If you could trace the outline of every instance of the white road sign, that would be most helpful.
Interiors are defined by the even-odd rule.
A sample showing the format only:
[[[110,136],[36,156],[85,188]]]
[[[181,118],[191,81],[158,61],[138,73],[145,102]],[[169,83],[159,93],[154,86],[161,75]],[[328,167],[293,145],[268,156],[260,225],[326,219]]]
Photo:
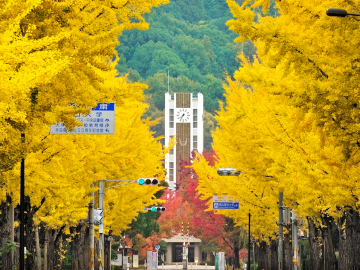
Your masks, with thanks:
[[[82,115],[80,114],[75,116],[77,120],[83,123],[83,126],[75,127],[73,131],[67,131],[63,123],[59,123],[50,126],[50,134],[87,134],[106,135],[115,134],[115,103],[99,103],[96,108],[92,109],[92,111],[87,115]]]

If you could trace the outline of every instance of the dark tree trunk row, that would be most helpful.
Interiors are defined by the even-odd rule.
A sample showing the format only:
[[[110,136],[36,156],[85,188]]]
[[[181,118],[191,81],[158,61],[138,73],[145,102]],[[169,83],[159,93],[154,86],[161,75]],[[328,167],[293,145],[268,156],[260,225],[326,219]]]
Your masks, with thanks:
[[[332,228],[334,224],[334,220],[327,216],[324,216],[322,220],[323,223],[321,229],[315,225],[312,219],[308,218],[309,232],[310,264],[308,269],[313,270],[336,270],[338,265],[336,259],[332,236]],[[256,246],[256,258],[259,270],[265,269],[274,270],[278,270],[278,242],[272,240],[269,246],[265,241]],[[291,230],[291,226],[286,226],[287,231],[284,235],[283,258],[283,270],[294,270],[293,255],[293,242]],[[360,269],[360,268],[343,268],[347,270],[354,269]],[[321,244],[326,248],[321,250]],[[301,269],[305,269],[303,265]]]
[[[323,241],[322,250],[322,261],[323,269],[336,270],[337,268],[337,260],[335,254],[334,243],[332,235],[333,226],[334,222],[333,218],[326,215],[325,214],[322,218],[323,227],[321,228]]]
[[[26,255],[25,265],[25,269],[28,270],[36,270],[36,265],[35,258],[36,254],[35,245],[35,232],[33,228],[34,226],[33,218],[34,216],[34,211],[31,207],[30,201],[30,197],[26,196],[25,197],[25,205],[24,222],[25,226],[24,230],[25,234],[25,243],[26,251],[29,253]]]
[[[81,225],[77,226],[71,230],[72,234],[76,233],[76,235],[73,240],[71,244],[72,269],[77,270],[85,269],[88,267],[88,263],[89,255],[87,250],[86,252],[86,247],[88,243],[86,235],[86,227]]]
[[[11,205],[12,201],[10,196],[8,195],[7,195],[6,199],[3,203],[2,201],[1,208],[0,225],[1,230],[0,232],[1,242],[1,246],[4,247],[9,243],[9,241],[13,242],[15,241],[14,230],[14,222],[13,224],[14,211],[13,207]],[[15,258],[14,257],[15,253],[16,252],[12,251],[7,252],[3,251],[2,254],[2,265],[1,269],[11,269],[15,268],[16,264]]]
[[[25,245],[26,249],[25,270],[35,270],[39,268],[36,257],[38,257],[39,252],[36,248],[37,244],[43,248],[43,258],[40,258],[41,266],[43,270],[58,270],[62,269],[62,255],[64,255],[62,246],[64,235],[63,231],[64,227],[56,230],[49,228],[41,228],[38,233],[40,240],[37,239],[34,221],[34,216],[40,207],[31,207],[30,197],[25,196],[25,211],[24,216],[25,226],[24,230],[25,234]],[[12,200],[10,196],[7,196],[6,200],[0,204],[0,238],[1,248],[7,247],[9,238],[13,242],[20,243],[20,234],[18,225],[14,230],[14,220],[19,223],[20,217],[19,205],[14,209],[11,204]],[[86,230],[87,226],[83,225],[79,225],[71,231],[76,233],[71,245],[72,269],[88,269],[89,265],[89,236]],[[14,250],[8,252],[4,251],[2,252],[0,269],[6,270],[19,268],[19,247]],[[110,267],[111,250],[109,241],[105,241],[105,258],[106,268]],[[98,241],[95,237],[95,269],[99,268],[98,254],[99,256],[99,246]]]
[[[321,269],[320,268],[320,255],[319,244],[320,233],[318,229],[311,218],[308,218],[309,235],[309,239],[310,255],[310,269],[315,270]]]
[[[270,244],[269,246],[266,242],[262,242],[258,245],[256,245],[255,251],[256,261],[258,265],[258,269],[260,270],[264,269],[268,270],[278,270],[278,248],[277,241],[273,240],[270,240]]]
[[[62,240],[63,228],[59,229],[61,230],[56,230],[48,228],[46,231],[48,243],[47,250],[47,268],[48,270],[52,269],[57,270],[62,269],[62,257],[61,259],[62,251]]]
[[[89,256],[91,255],[89,249],[89,244],[90,240],[87,226],[82,224],[83,225],[79,225],[71,230],[72,234],[76,234],[75,235],[71,243],[71,258],[72,258],[71,262],[73,270],[80,270],[89,268]],[[99,258],[99,241],[95,237],[94,246],[94,265],[95,269],[98,269],[100,264],[98,260]],[[105,248],[108,242],[109,244],[111,243],[105,240]],[[111,252],[110,255],[111,257]]]
[[[258,265],[258,269],[264,269],[269,265],[268,260],[267,248],[268,246],[266,242],[262,242],[258,245],[255,245],[255,253],[256,261]]]
[[[348,209],[345,213],[342,218],[340,218],[338,222],[339,234],[340,237],[339,242],[339,270],[347,270],[360,269],[360,221],[359,212],[352,209]]]
[[[321,217],[321,226],[316,225],[312,219],[308,218],[310,261],[309,270],[349,270],[360,269],[360,218],[358,209],[354,209],[349,207],[341,218],[335,221],[332,217],[325,215]],[[45,270],[57,270],[62,269],[62,243],[64,236],[63,228],[56,230],[42,228],[40,232],[41,238],[40,244],[44,249],[43,263],[42,268]],[[72,234],[75,235],[71,244],[72,269],[77,270],[89,268],[89,236],[86,225],[82,224],[72,229]],[[19,242],[19,226],[14,229],[13,220],[19,221],[19,209],[15,207],[15,215],[14,210],[11,206],[12,201],[10,196],[7,196],[6,200],[0,204],[0,240],[3,248],[8,244],[8,240]],[[26,270],[34,270],[38,268],[35,259],[37,252],[36,248],[35,233],[33,218],[40,207],[31,207],[30,198],[26,196],[25,201],[25,241],[28,254],[26,258]],[[263,242],[256,246],[256,260],[258,264],[258,269],[278,269],[278,252],[277,242],[273,240],[268,244]],[[284,238],[283,270],[290,270],[294,269],[293,262],[293,251],[291,235],[291,226],[288,226]],[[13,252],[3,252],[1,269],[15,269],[19,267],[19,248]],[[105,236],[104,265],[105,269],[110,267],[111,250],[109,242]],[[335,255],[335,251],[333,229],[338,225],[339,237],[339,256],[338,261]],[[95,268],[99,268],[99,249],[98,240],[95,238]],[[236,251],[237,246],[235,243],[235,253]]]

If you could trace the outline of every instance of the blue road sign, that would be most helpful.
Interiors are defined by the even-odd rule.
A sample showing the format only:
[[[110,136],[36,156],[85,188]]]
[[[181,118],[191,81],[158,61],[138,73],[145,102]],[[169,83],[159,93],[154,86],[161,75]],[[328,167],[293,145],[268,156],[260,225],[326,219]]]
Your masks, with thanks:
[[[160,249],[160,246],[158,244],[155,248],[156,250]]]
[[[213,202],[213,209],[220,209],[218,210],[223,209],[239,209],[239,204],[238,202],[232,203],[234,202],[224,202],[218,201],[220,202]]]

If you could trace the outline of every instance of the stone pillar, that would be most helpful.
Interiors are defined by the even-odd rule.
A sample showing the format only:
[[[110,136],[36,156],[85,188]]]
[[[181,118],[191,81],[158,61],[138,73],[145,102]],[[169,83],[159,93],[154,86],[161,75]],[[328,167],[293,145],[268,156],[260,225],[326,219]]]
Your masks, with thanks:
[[[166,265],[171,265],[172,263],[172,246],[173,244],[168,242],[167,245],[166,260]]]
[[[198,260],[198,263],[200,263],[202,259],[201,257],[200,248],[200,243],[195,243],[194,252],[194,261],[197,256]]]

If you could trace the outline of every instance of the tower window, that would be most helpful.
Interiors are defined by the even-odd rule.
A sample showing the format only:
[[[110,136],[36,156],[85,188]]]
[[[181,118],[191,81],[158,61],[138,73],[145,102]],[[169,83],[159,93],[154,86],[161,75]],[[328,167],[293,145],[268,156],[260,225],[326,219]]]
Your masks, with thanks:
[[[193,150],[197,150],[197,136],[193,136]]]
[[[197,109],[193,109],[193,128],[197,128]]]
[[[170,109],[169,114],[170,118],[169,116],[169,126],[170,128],[174,128],[174,109]]]
[[[169,162],[169,181],[174,181],[174,162]]]

